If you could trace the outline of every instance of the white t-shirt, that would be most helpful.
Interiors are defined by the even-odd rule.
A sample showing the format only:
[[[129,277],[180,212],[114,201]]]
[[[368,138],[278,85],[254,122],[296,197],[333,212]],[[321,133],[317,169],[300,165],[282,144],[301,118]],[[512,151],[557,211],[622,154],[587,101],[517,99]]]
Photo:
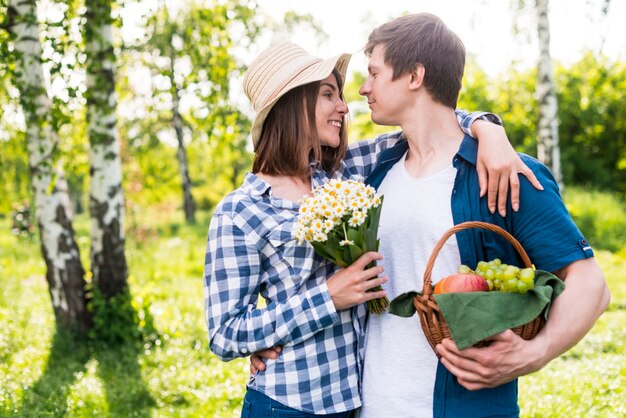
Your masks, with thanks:
[[[384,257],[382,263],[389,280],[384,286],[390,300],[407,291],[422,290],[424,269],[436,243],[453,224],[450,200],[457,170],[450,164],[433,174],[420,178],[414,178],[405,169],[405,156],[391,168],[378,190],[384,197],[379,229],[380,251]],[[386,313],[381,315],[371,314],[367,328],[363,382],[363,404],[359,418],[406,417],[432,417],[434,383],[438,359],[424,336],[417,314],[407,319]],[[437,257],[432,278],[434,283],[443,277],[456,271],[461,260],[456,241],[452,235]]]

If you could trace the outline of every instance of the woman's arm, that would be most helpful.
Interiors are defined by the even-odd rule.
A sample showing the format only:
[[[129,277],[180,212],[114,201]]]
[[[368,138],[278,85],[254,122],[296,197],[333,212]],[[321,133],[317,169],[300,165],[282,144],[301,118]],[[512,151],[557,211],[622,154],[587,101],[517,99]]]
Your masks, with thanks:
[[[367,252],[350,266],[340,271],[318,285],[284,299],[269,301],[263,309],[256,306],[264,274],[259,239],[252,234],[246,232],[229,217],[223,214],[212,217],[205,261],[205,308],[210,340],[210,349],[223,361],[246,356],[258,351],[289,343],[296,344],[309,338],[321,330],[334,324],[339,318],[337,310],[345,309],[385,295],[384,291],[372,292],[368,290],[387,282],[385,277],[373,278],[382,274],[382,266],[366,268],[372,261],[383,259],[378,253]],[[290,269],[283,274],[295,274]],[[298,280],[314,280],[306,277]]]
[[[542,186],[528,166],[522,161],[510,143],[502,126],[482,120],[474,120],[470,126],[473,131],[473,136],[477,138],[479,143],[477,162],[477,169],[479,180],[481,197],[487,194],[489,210],[494,213],[496,209],[496,200],[498,211],[502,216],[506,216],[506,204],[509,188],[512,208],[516,212],[519,208],[520,183],[518,175],[523,174],[537,190],[543,190]]]
[[[279,345],[299,342],[307,338],[338,320],[338,315],[325,283],[313,288],[294,295],[283,301],[273,301],[261,309],[257,305],[262,278],[264,274],[258,240],[253,234],[246,233],[228,216],[222,214],[213,217],[209,231],[204,273],[205,307],[211,350],[221,359],[225,361],[246,356],[256,351]]]

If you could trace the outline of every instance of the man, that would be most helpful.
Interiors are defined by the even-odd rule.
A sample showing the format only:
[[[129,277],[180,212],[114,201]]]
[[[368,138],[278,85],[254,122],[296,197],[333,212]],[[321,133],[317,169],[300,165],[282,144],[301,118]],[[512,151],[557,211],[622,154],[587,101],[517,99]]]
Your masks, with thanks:
[[[465,50],[461,40],[432,14],[419,14],[401,17],[379,27],[371,33],[365,51],[369,58],[368,77],[359,92],[368,99],[374,123],[385,125],[400,125],[404,140],[380,154],[377,166],[367,180],[385,196],[379,231],[385,273],[390,279],[384,286],[390,300],[406,291],[421,289],[424,269],[436,241],[453,225],[470,220],[479,220],[499,225],[516,236],[538,269],[551,271],[565,281],[566,288],[551,307],[549,321],[532,341],[523,340],[510,330],[494,336],[490,346],[460,351],[449,338],[436,347],[442,359],[437,360],[423,334],[417,317],[402,318],[387,314],[369,316],[365,349],[361,418],[382,417],[450,417],[519,416],[516,377],[536,371],[577,343],[589,330],[608,305],[609,293],[602,273],[594,259],[591,248],[571,219],[560,198],[558,187],[548,170],[536,160],[523,155],[523,160],[535,173],[546,190],[536,191],[526,179],[520,179],[520,211],[508,211],[507,217],[491,212],[486,198],[479,197],[476,164],[476,142],[460,130],[454,113],[464,68]],[[485,231],[465,230],[450,239],[439,254],[433,276],[434,280],[455,271],[459,264],[475,266],[478,261],[500,257],[504,262],[516,264],[514,250]]]

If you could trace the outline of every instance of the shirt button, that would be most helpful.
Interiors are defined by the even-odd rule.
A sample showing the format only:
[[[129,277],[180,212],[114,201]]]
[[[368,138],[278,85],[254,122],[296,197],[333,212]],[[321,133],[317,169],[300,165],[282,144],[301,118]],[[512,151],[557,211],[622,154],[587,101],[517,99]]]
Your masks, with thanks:
[[[247,348],[241,348],[241,353],[245,355],[247,355],[249,351],[248,350]]]

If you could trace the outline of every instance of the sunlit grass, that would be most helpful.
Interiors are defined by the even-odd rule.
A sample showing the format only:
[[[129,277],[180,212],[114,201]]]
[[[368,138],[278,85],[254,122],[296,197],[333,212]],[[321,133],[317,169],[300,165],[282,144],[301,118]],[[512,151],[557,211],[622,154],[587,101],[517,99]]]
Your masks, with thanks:
[[[135,306],[148,306],[160,338],[137,351],[134,347],[103,347],[93,343],[75,341],[70,338],[55,338],[54,319],[37,240],[18,240],[8,232],[8,223],[5,219],[0,222],[0,366],[0,416],[38,417],[43,416],[90,417],[94,416],[235,417],[244,394],[247,377],[246,362],[242,360],[226,363],[219,361],[208,349],[203,307],[202,272],[208,216],[202,213],[196,226],[187,226],[172,216],[164,221],[163,213],[153,220],[144,214],[144,230],[151,232],[138,240],[132,235],[127,238],[127,253],[130,275],[129,280]],[[85,217],[79,217],[75,224],[84,262],[88,268],[88,224]]]
[[[626,417],[626,405],[623,400],[626,396],[626,259],[606,251],[596,251],[596,257],[605,274],[612,296],[609,310],[604,313],[587,336],[573,348],[540,371],[520,379],[520,405],[523,417],[617,417]]]

